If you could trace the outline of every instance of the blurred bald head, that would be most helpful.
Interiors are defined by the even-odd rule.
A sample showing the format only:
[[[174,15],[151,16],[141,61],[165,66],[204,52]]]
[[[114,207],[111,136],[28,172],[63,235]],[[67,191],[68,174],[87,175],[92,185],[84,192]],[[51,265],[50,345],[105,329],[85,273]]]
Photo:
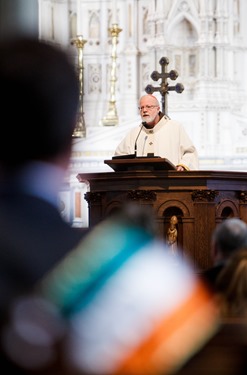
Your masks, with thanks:
[[[242,220],[238,218],[231,218],[225,220],[217,226],[213,234],[212,239],[212,243],[217,259],[227,259],[232,253],[241,248],[247,246],[247,224]]]

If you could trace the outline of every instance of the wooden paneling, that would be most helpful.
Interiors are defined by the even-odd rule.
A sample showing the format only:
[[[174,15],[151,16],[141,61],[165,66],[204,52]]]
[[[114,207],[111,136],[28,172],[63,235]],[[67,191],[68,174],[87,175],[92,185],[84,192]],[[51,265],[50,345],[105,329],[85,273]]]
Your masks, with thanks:
[[[170,217],[175,214],[178,218],[178,244],[185,255],[191,258],[197,271],[202,270],[211,266],[211,259],[210,250],[212,233],[218,223],[229,217],[238,217],[247,222],[247,173],[237,172],[205,171],[197,171],[179,172],[171,170],[129,170],[125,171],[82,174],[77,175],[78,180],[82,182],[89,181],[90,191],[84,195],[89,207],[89,226],[93,226],[109,215],[113,210],[121,206],[127,201],[135,201],[142,205],[147,204],[153,207],[160,235],[165,239]]]

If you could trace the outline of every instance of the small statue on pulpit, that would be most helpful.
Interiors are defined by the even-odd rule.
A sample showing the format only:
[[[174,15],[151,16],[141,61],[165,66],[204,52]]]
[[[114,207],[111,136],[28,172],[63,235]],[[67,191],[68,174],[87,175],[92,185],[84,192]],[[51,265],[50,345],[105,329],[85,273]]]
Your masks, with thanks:
[[[176,215],[173,215],[170,219],[170,225],[167,232],[166,238],[167,244],[174,255],[177,254],[178,243],[177,240],[178,242],[177,236],[178,238],[178,233],[177,228],[178,220]]]

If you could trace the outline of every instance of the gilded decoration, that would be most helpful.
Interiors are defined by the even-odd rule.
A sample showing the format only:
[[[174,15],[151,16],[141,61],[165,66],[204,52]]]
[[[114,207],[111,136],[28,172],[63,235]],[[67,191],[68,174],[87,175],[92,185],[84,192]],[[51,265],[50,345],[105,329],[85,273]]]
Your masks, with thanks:
[[[239,194],[239,200],[243,203],[247,203],[247,191],[240,191]]]

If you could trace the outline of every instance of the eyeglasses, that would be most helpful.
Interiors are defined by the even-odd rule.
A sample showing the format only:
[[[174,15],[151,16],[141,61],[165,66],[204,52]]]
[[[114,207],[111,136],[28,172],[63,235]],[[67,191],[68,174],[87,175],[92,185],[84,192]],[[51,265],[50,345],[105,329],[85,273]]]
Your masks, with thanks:
[[[141,111],[145,109],[149,110],[159,106],[155,105],[145,105],[147,106],[142,106],[137,108]]]

